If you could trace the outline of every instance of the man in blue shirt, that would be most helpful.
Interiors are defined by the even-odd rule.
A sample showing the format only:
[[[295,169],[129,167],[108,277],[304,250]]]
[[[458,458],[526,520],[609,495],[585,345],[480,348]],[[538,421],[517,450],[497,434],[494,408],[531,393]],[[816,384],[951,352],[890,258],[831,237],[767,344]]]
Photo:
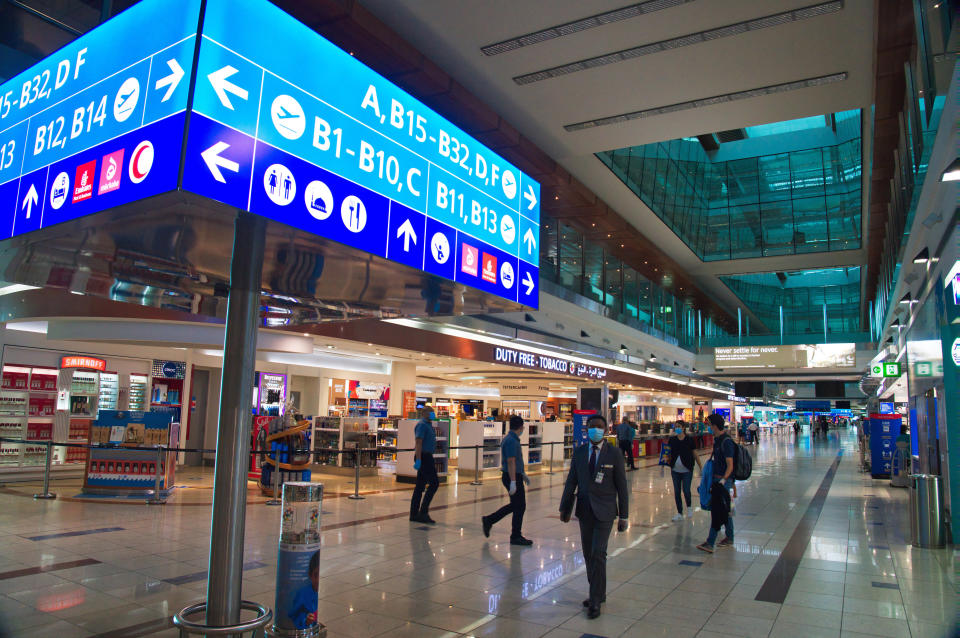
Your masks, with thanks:
[[[706,541],[696,547],[702,551],[713,553],[717,536],[721,527],[725,529],[726,536],[719,542],[718,547],[729,547],[733,545],[734,529],[730,508],[731,501],[729,491],[733,484],[734,461],[736,453],[736,444],[724,429],[724,419],[714,412],[708,418],[714,438],[712,459],[713,471],[713,483],[711,487],[711,527]]]
[[[436,434],[432,424],[435,414],[430,408],[424,408],[421,412],[421,417],[415,427],[415,439],[414,468],[417,472],[417,479],[411,502],[410,521],[431,524],[437,523],[429,516],[429,506],[439,486],[439,480],[433,458],[433,454],[436,449]]]
[[[510,541],[511,545],[527,546],[532,545],[532,541],[523,537],[521,530],[526,505],[524,484],[529,484],[529,480],[525,473],[520,437],[524,428],[524,422],[521,416],[510,416],[509,425],[510,429],[501,442],[501,458],[502,482],[508,493],[510,502],[492,514],[481,518],[484,536],[489,537],[492,526],[507,515],[512,513],[512,528]]]
[[[636,470],[633,452],[633,443],[635,432],[628,419],[624,418],[622,422],[617,427],[616,433],[619,447],[623,453],[626,460],[629,465],[629,470]]]

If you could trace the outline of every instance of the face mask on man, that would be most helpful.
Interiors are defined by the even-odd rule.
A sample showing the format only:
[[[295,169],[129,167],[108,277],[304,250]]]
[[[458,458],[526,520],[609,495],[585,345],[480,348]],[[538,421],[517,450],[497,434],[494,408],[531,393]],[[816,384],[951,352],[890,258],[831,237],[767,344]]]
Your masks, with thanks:
[[[588,429],[588,435],[590,440],[594,443],[598,443],[602,441],[604,432],[603,428],[596,427],[592,427]]]
[[[428,419],[432,421],[437,419],[436,414],[436,413],[432,411],[428,413]]]
[[[675,434],[679,435],[683,432],[682,428],[678,427],[675,427],[674,430]]]

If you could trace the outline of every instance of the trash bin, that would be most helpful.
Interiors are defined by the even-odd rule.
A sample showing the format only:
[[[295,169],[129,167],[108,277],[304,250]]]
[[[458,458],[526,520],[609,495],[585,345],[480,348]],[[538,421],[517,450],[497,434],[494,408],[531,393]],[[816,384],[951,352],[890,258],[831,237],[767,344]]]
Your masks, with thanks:
[[[945,546],[945,529],[943,515],[941,477],[937,475],[925,474],[912,474],[910,478],[910,509],[912,542],[913,546],[924,548],[941,548]]]

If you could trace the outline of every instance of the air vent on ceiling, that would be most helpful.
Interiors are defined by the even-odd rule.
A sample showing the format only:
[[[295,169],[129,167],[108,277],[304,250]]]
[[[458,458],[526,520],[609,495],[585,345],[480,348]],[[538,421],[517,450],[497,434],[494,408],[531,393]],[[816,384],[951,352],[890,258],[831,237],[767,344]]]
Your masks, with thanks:
[[[746,139],[746,132],[742,129],[734,129],[732,130],[723,131],[715,133],[715,134],[720,143],[729,143]]]
[[[639,46],[517,76],[513,78],[517,84],[524,85],[589,69],[616,63],[648,55],[759,30],[840,11],[843,7],[843,0],[833,0],[824,3],[716,28],[684,35],[673,38]]]
[[[535,32],[493,44],[481,47],[481,51],[488,56],[493,56],[550,40],[574,34],[590,29],[685,4],[694,0],[649,0],[610,11],[593,15],[574,21],[554,26]]]
[[[844,81],[849,77],[846,71],[838,73],[775,85],[766,86],[739,92],[710,97],[664,106],[647,109],[565,125],[564,129],[569,132],[574,132],[601,126],[605,126],[640,119],[729,102],[826,85],[838,82]]]

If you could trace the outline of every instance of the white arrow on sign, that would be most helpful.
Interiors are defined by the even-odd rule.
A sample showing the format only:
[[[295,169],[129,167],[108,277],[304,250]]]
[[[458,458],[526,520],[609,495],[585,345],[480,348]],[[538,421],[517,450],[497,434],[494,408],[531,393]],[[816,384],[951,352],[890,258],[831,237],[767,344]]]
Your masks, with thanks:
[[[528,201],[528,210],[532,210],[536,206],[537,202],[536,195],[531,185],[527,185],[527,190],[524,194],[524,198]]]
[[[215,144],[201,153],[202,158],[215,179],[222,183],[227,183],[220,170],[222,168],[234,172],[239,172],[239,163],[220,156],[221,153],[231,146],[227,143],[220,141]]]
[[[532,229],[528,228],[524,236],[523,240],[527,247],[528,254],[533,254],[536,248],[536,239]]]
[[[156,91],[167,86],[167,90],[160,102],[162,103],[170,99],[174,91],[175,91],[184,75],[184,71],[176,60],[172,58],[166,62],[172,73],[158,80],[155,85]]]
[[[220,69],[211,73],[207,76],[215,92],[223,105],[230,110],[234,110],[234,107],[227,93],[231,93],[243,100],[248,100],[248,91],[228,81],[228,78],[238,73],[238,69],[232,66],[228,65]]]
[[[526,293],[528,296],[531,295],[533,290],[535,286],[535,283],[532,278],[530,272],[526,272],[522,281],[522,282],[526,287]]]
[[[404,239],[404,252],[410,252],[410,243],[411,238],[415,246],[417,243],[417,236],[409,218],[398,228],[397,236],[398,240],[402,235]]]
[[[26,209],[26,219],[31,218],[32,207],[37,204],[39,199],[37,190],[33,184],[31,184],[30,188],[25,197],[22,204],[21,209]]]

